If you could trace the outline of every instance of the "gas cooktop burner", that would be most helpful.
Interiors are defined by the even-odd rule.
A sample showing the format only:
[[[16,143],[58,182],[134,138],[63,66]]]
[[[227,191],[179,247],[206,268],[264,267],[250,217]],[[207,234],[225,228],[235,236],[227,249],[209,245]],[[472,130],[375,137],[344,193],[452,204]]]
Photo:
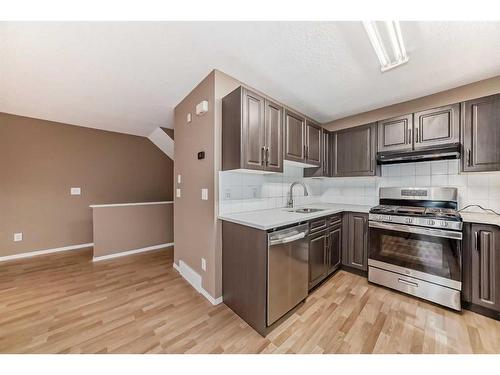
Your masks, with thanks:
[[[456,210],[447,208],[425,207],[404,206],[388,205],[381,205],[371,208],[370,213],[390,215],[413,216],[431,218],[453,220],[461,220],[461,216]]]

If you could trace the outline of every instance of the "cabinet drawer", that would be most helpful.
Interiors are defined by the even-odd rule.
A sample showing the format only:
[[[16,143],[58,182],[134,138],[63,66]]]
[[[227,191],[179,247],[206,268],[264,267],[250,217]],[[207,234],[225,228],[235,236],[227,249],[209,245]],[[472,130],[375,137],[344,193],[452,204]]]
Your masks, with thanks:
[[[461,310],[460,299],[460,291],[453,289],[441,286],[415,278],[391,272],[370,266],[368,273],[368,281],[386,286],[393,289],[444,305],[450,308],[457,310]]]
[[[310,221],[310,233],[312,233],[317,232],[326,228],[327,226],[327,219],[325,218],[320,218],[322,219],[317,219]]]
[[[340,213],[339,215],[335,215],[328,218],[328,225],[329,227],[333,226],[340,225],[342,221],[342,217]]]

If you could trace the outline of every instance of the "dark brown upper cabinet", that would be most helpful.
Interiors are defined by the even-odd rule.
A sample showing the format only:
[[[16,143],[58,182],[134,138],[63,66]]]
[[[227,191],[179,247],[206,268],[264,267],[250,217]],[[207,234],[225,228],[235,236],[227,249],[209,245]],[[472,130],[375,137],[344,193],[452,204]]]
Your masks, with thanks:
[[[462,169],[467,172],[496,171],[500,170],[500,95],[495,95],[472,100],[462,103],[463,127],[463,148]]]
[[[321,162],[319,167],[308,168],[304,168],[304,177],[326,177],[330,176],[330,169],[329,165],[330,161],[329,153],[330,151],[329,145],[330,141],[330,132],[322,128],[322,149]]]
[[[347,217],[347,241],[344,242],[345,245],[343,249],[342,264],[346,266],[358,269],[362,271],[367,271],[368,267],[368,214],[351,212],[344,216]]]
[[[304,163],[306,158],[306,142],[305,119],[303,116],[289,110],[285,110],[285,143],[284,158],[287,160]]]
[[[265,138],[264,143],[266,148],[265,151],[265,169],[269,171],[280,172],[284,171],[283,170],[283,108],[277,104],[265,99]]]
[[[451,144],[460,142],[460,104],[450,105],[414,113],[414,132],[413,136],[415,149]]]
[[[283,128],[283,111],[282,107],[243,87],[239,87],[222,99],[222,170],[243,169],[282,172],[283,168],[282,136]]]
[[[365,176],[372,176],[377,174],[376,153],[376,124],[372,123],[331,133],[329,145],[330,167],[330,175],[334,177]]]
[[[459,104],[453,104],[383,120],[378,122],[378,152],[395,151],[406,151],[422,149],[459,143],[460,139],[460,108]]]
[[[305,151],[306,159],[306,163],[312,165],[321,166],[322,158],[322,139],[323,135],[321,126],[306,118],[306,153]]]
[[[472,233],[470,256],[471,302],[476,305],[488,308],[500,313],[500,228],[490,225],[472,224],[471,235]]]
[[[411,115],[406,115],[392,118],[378,122],[378,152],[389,151],[411,150],[413,146],[413,140],[412,136],[413,128],[413,116]]]

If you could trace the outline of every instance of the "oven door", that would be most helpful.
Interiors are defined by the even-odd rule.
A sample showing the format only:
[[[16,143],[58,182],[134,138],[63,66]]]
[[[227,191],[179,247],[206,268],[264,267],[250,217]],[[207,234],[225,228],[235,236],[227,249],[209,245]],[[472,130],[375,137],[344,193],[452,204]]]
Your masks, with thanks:
[[[456,289],[461,291],[461,247],[462,233],[459,232],[397,224],[393,224],[370,221],[370,240],[369,265],[391,271],[414,277],[434,283]]]

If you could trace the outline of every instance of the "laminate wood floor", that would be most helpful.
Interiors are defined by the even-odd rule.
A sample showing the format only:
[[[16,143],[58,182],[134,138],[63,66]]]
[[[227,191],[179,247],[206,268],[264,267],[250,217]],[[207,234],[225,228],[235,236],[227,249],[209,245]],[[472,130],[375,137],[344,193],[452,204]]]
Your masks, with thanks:
[[[173,248],[95,263],[91,262],[91,249],[0,263],[0,352],[5,353],[500,353],[500,322],[468,311],[457,313],[411,297],[369,284],[365,278],[342,271],[338,272],[308,297],[307,301],[283,324],[264,339],[223,304],[213,306],[193,289],[172,267]]]

